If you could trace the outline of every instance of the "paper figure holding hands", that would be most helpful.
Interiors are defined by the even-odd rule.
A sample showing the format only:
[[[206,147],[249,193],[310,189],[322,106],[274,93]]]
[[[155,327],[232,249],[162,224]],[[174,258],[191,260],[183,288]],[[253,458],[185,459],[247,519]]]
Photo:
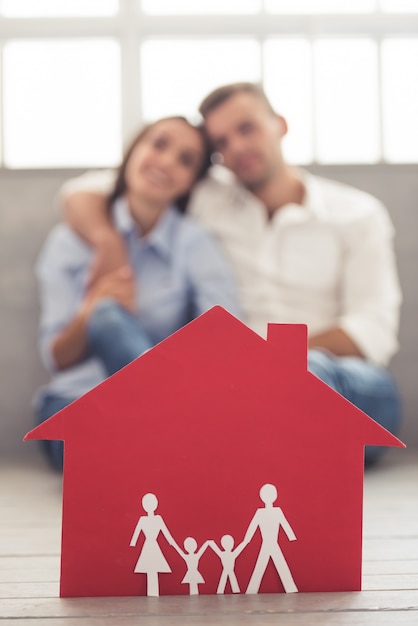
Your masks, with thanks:
[[[240,589],[238,583],[234,570],[236,559],[247,544],[242,543],[234,549],[234,538],[230,535],[223,535],[221,539],[222,551],[213,540],[209,540],[209,545],[219,557],[222,563],[223,569],[219,582],[217,590],[217,594],[223,594],[225,590],[226,584],[229,578],[231,588],[233,593],[239,593]]]
[[[147,596],[159,596],[159,586],[158,573],[168,573],[172,571],[158,543],[158,536],[161,532],[170,545],[177,549],[177,545],[160,515],[155,515],[154,513],[158,505],[158,499],[153,493],[146,493],[142,499],[142,506],[148,515],[141,516],[138,521],[129,546],[135,547],[140,533],[143,532],[145,539],[143,546],[134,570],[135,573],[145,573],[147,576]]]
[[[258,527],[261,533],[262,543],[259,555],[252,575],[246,591],[247,594],[253,594],[258,593],[262,579],[267,567],[270,557],[279,575],[286,593],[296,592],[298,591],[287,563],[278,543],[278,535],[281,526],[289,540],[294,541],[296,537],[281,508],[272,506],[278,496],[276,487],[270,484],[266,484],[261,487],[259,494],[265,506],[257,510],[249,526],[243,541],[244,546],[250,542]]]
[[[199,593],[198,588],[198,584],[206,582],[198,569],[198,565],[200,558],[209,545],[209,540],[202,544],[201,548],[197,552],[197,541],[192,537],[187,537],[184,541],[184,545],[185,551],[184,551],[176,545],[174,546],[185,562],[187,566],[186,574],[181,583],[189,583],[189,591],[190,595],[196,595]]]

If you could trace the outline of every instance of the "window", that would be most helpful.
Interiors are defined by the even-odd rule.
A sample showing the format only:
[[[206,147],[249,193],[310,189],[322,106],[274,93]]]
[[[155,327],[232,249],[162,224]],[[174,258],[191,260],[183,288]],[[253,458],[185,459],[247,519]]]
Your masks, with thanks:
[[[27,40],[11,41],[4,45],[3,60],[3,87],[4,161],[6,166],[14,168],[106,165],[115,164],[119,161],[121,154],[120,121],[120,59],[118,42],[98,38],[94,39],[60,40]]]
[[[283,146],[287,157],[293,163],[401,163],[418,162],[418,0],[0,0],[1,116],[1,167],[18,168],[112,166],[120,160],[122,146],[143,122],[173,114],[183,114],[196,120],[198,103],[212,89],[224,83],[239,81],[262,81],[274,107],[287,118],[289,130]]]
[[[418,103],[418,40],[405,38],[401,39],[388,39],[383,40],[382,47],[382,103],[384,135],[383,155],[386,161],[394,163],[417,161],[418,129],[417,119]]]
[[[318,161],[324,163],[372,163],[378,161],[380,156],[378,112],[377,55],[377,47],[375,42],[369,39],[348,39],[318,39],[314,45],[314,66],[315,80],[314,91],[316,118],[316,140]]]
[[[266,0],[266,9],[272,13],[293,14],[303,13],[306,14],[328,14],[367,13],[373,11],[376,7],[376,0],[284,0]]]
[[[20,18],[49,17],[59,16],[63,17],[76,16],[110,16],[116,14],[118,10],[118,0],[2,0],[1,7],[1,11],[4,16]]]
[[[261,7],[261,0],[169,0],[142,0],[142,8],[145,13],[156,15],[185,15],[202,14],[207,15],[216,14],[220,15],[231,14],[240,14],[255,13],[259,11]]]
[[[179,113],[192,118],[196,116],[199,103],[207,93],[221,84],[237,81],[260,81],[260,47],[257,41],[249,39],[214,39],[198,40],[194,39],[180,40],[169,39],[169,40],[151,40],[143,43],[141,54],[142,61],[141,72],[141,80],[143,99],[143,113],[145,119],[155,119],[160,117]]]
[[[308,40],[300,38],[268,39],[264,45],[264,82],[266,93],[276,111],[285,117],[288,124],[288,132],[283,144],[284,150],[288,159],[294,162],[303,163],[310,163],[313,159],[313,112],[311,104],[312,100],[312,83],[311,46]]]
[[[391,13],[411,13],[418,12],[418,0],[381,0],[381,6],[382,10]]]

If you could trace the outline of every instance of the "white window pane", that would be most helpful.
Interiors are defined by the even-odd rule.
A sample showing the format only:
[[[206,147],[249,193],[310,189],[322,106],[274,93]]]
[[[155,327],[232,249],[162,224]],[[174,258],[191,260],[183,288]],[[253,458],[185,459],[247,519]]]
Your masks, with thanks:
[[[157,15],[204,14],[249,14],[258,12],[261,7],[261,0],[142,0],[142,8],[145,13]]]
[[[5,164],[10,167],[47,167],[109,165],[117,163],[121,155],[120,142],[120,53],[118,44],[114,40],[95,39],[85,40],[11,41],[4,46],[3,94],[4,98],[4,142]]]
[[[378,161],[380,156],[379,135],[377,61],[377,46],[372,40],[360,39],[334,40],[318,40],[314,45],[316,130],[317,142],[317,156],[319,161],[332,163],[351,162],[368,163]]]
[[[266,41],[264,48],[265,85],[266,93],[276,111],[284,116],[287,121],[289,129],[283,143],[284,152],[287,159],[294,163],[307,163],[313,160],[312,131],[312,95],[311,72],[311,49],[308,41],[301,39],[283,39]]]
[[[418,43],[417,39],[389,39],[382,42],[382,88],[383,110],[384,154],[386,160],[392,162],[418,162]]]
[[[418,12],[418,0],[380,0],[380,5],[382,10],[386,12],[393,13],[405,13],[412,12],[410,13]]]
[[[196,117],[198,105],[209,91],[223,84],[240,81],[260,81],[260,48],[258,43],[252,39],[226,40],[150,40],[141,46],[141,69],[143,108],[145,120],[152,120],[166,115],[179,114]]]
[[[309,14],[314,14],[327,13],[331,14],[344,13],[365,13],[372,12],[376,7],[376,0],[265,0],[266,10],[273,13],[298,14],[298,13]]]
[[[75,16],[108,16],[116,14],[119,8],[119,4],[118,0],[3,0],[0,4],[1,8],[1,13],[7,17],[44,17]]]

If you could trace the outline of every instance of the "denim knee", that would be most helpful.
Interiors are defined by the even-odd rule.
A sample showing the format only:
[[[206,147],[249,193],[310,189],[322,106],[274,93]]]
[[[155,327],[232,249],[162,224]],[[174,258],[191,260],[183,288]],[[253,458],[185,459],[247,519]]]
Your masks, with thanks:
[[[88,321],[88,325],[87,329],[89,339],[94,341],[103,337],[108,338],[123,322],[123,312],[119,304],[112,298],[105,298],[97,303]]]
[[[335,368],[332,362],[333,358],[330,354],[318,349],[311,349],[308,353],[308,370],[334,389],[337,389],[338,384],[336,378]]]

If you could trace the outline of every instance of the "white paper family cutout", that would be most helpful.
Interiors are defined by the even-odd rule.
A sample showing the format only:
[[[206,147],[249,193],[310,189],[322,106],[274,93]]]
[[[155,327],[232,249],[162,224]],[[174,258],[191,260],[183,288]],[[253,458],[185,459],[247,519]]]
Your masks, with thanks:
[[[139,518],[130,542],[130,547],[135,547],[141,531],[145,538],[134,572],[147,574],[147,596],[159,596],[159,573],[168,573],[172,571],[158,543],[158,538],[160,533],[185,561],[187,570],[182,582],[189,584],[189,595],[199,594],[198,585],[205,581],[198,567],[200,558],[208,547],[216,553],[222,564],[222,571],[217,590],[217,594],[223,594],[229,579],[233,593],[240,593],[240,588],[235,573],[235,561],[259,529],[262,543],[256,563],[246,590],[246,594],[255,594],[259,592],[262,579],[270,559],[271,559],[287,593],[298,591],[290,570],[278,542],[281,527],[289,540],[294,541],[296,537],[281,508],[273,506],[278,496],[276,487],[271,484],[266,484],[261,487],[259,494],[264,506],[256,510],[242,542],[234,548],[234,538],[230,535],[223,535],[220,542],[222,549],[212,539],[205,541],[198,550],[196,540],[192,537],[187,537],[184,541],[184,551],[174,540],[161,515],[155,513],[159,501],[154,493],[146,493],[142,499],[142,506],[146,514]]]

